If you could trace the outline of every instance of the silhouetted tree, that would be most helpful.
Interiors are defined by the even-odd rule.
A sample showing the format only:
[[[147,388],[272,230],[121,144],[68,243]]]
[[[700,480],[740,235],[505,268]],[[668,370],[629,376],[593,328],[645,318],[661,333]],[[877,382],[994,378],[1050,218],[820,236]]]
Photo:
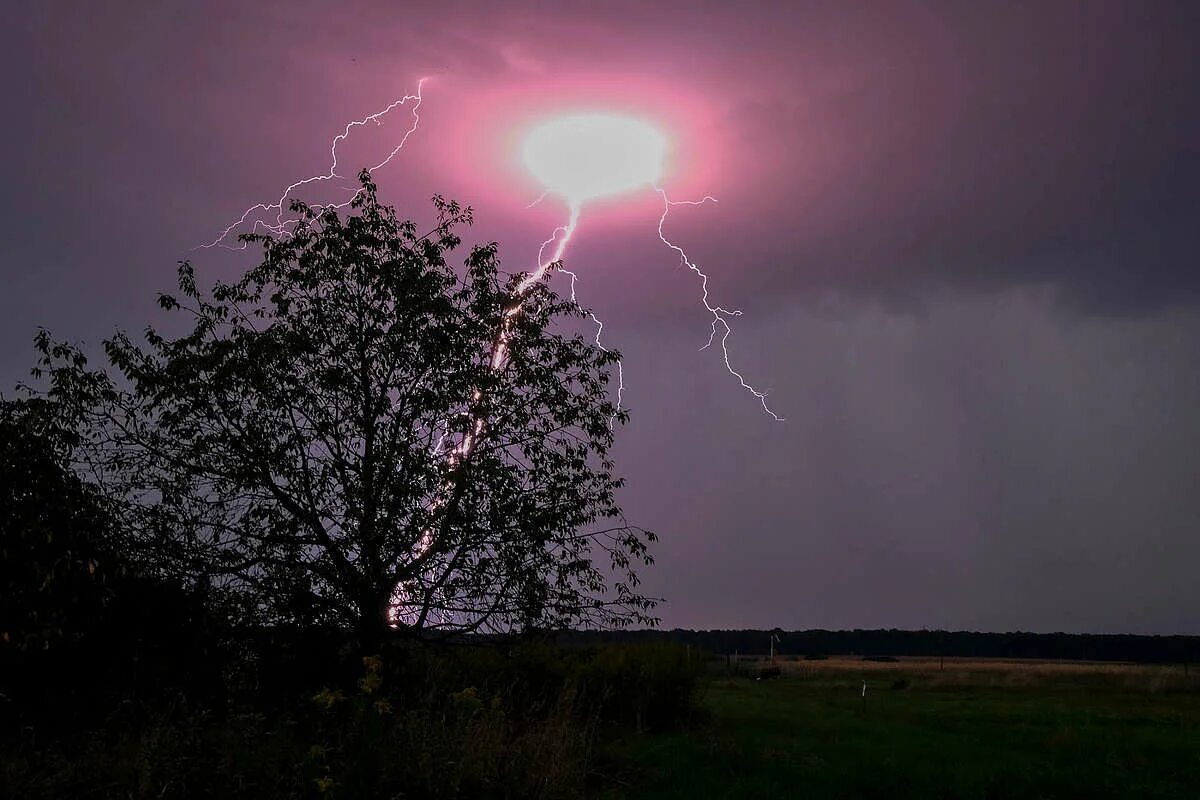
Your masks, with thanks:
[[[521,275],[502,278],[495,243],[473,248],[460,275],[445,259],[461,243],[455,227],[471,221],[471,211],[435,197],[438,225],[426,236],[377,200],[375,187],[366,173],[350,214],[293,204],[300,221],[288,237],[246,236],[242,240],[262,247],[262,261],[237,281],[202,291],[188,262],[179,267],[179,296],[161,295],[160,306],[190,316],[191,332],[174,339],[148,328],[144,347],[120,332],[104,344],[115,374],[89,369],[80,350],[40,335],[41,369],[49,381],[48,396],[75,412],[81,436],[76,467],[109,498],[137,552],[148,554],[159,571],[252,598],[268,619],[348,624],[372,642],[391,624],[418,635],[647,620],[653,603],[637,592],[637,565],[652,563],[646,548],[654,534],[626,524],[613,495],[621,484],[608,457],[614,426],[627,418],[609,396],[609,370],[617,357],[580,336],[556,331],[553,324],[585,313],[538,282],[517,296]],[[501,335],[507,346],[507,358],[492,362]]]

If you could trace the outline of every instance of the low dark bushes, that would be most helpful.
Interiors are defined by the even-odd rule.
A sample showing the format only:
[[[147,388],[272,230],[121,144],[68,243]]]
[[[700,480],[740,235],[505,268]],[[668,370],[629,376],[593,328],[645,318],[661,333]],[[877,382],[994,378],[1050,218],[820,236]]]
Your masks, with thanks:
[[[330,797],[545,798],[577,796],[584,789],[596,740],[630,728],[664,728],[678,724],[690,713],[703,670],[702,660],[675,646],[556,647],[546,644],[438,648],[396,642],[379,655],[362,656],[338,633],[275,631],[226,641],[213,658],[225,679],[220,700],[206,689],[189,698],[186,680],[166,681],[177,690],[130,695],[120,702],[86,705],[83,714],[38,716],[26,701],[21,723],[0,729],[0,794],[22,798],[87,797]]]

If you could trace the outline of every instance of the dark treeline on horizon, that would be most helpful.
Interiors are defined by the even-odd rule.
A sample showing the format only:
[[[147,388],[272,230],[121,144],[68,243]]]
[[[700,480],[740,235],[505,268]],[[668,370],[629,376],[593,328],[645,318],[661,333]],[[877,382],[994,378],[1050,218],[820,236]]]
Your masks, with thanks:
[[[786,656],[834,655],[955,657],[1117,661],[1156,663],[1188,663],[1200,658],[1200,636],[1166,635],[1037,633],[1021,632],[996,633],[959,631],[880,629],[814,630],[777,632],[776,653]],[[673,629],[669,630],[575,631],[562,634],[560,641],[581,644],[608,642],[673,642],[686,644],[717,654],[766,654],[771,630],[705,630]]]

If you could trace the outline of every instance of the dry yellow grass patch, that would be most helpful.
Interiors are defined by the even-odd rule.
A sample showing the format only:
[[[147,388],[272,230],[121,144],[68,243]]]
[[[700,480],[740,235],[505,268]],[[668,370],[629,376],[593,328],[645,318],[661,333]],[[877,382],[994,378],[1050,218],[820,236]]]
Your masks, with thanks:
[[[867,661],[857,656],[832,656],[827,659],[808,661],[795,657],[777,657],[775,662],[784,675],[799,678],[859,678],[870,681],[891,682],[906,679],[928,686],[1022,686],[1095,681],[1135,691],[1161,692],[1170,691],[1200,691],[1200,666],[1187,671],[1179,664],[1140,664],[1116,662],[1039,660],[1035,659],[900,657],[895,662]],[[742,665],[758,667],[766,664],[765,658],[741,660]]]

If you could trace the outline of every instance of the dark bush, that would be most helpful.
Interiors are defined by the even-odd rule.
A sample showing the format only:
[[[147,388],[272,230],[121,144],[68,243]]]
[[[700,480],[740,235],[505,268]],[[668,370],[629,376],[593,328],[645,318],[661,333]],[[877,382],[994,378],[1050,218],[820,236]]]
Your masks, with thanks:
[[[513,708],[540,715],[557,706],[564,695],[569,695],[578,714],[606,722],[656,729],[676,726],[690,713],[706,668],[704,659],[677,645],[611,645],[592,647],[558,647],[547,644],[522,643],[505,647],[463,647],[442,652],[402,646],[387,658],[396,684],[409,687],[408,693],[426,691],[416,687],[438,686],[440,690],[458,690],[469,686],[506,699]]]
[[[379,657],[357,654],[347,633],[276,630],[238,638],[224,648],[228,693],[224,706],[206,707],[183,694],[137,702],[135,714],[100,715],[90,712],[76,719],[72,736],[41,728],[34,737],[15,737],[0,750],[0,785],[19,797],[256,797],[420,797],[463,798],[574,797],[582,793],[596,739],[622,726],[661,728],[676,725],[691,713],[704,663],[678,646],[555,647],[543,644],[435,649],[397,641]]]
[[[209,706],[219,703],[223,692],[219,648],[221,622],[209,612],[205,595],[144,574],[119,550],[111,521],[99,497],[67,467],[73,436],[50,404],[30,401],[0,401],[0,693],[8,698],[4,712],[35,731],[53,728],[59,721],[74,729],[80,719],[99,718],[131,703],[159,704],[182,695]]]
[[[704,662],[679,645],[625,645],[598,648],[592,658],[580,667],[576,680],[580,702],[590,708],[594,708],[601,719],[634,725],[639,728],[662,729],[678,725],[693,708],[704,667]]]

